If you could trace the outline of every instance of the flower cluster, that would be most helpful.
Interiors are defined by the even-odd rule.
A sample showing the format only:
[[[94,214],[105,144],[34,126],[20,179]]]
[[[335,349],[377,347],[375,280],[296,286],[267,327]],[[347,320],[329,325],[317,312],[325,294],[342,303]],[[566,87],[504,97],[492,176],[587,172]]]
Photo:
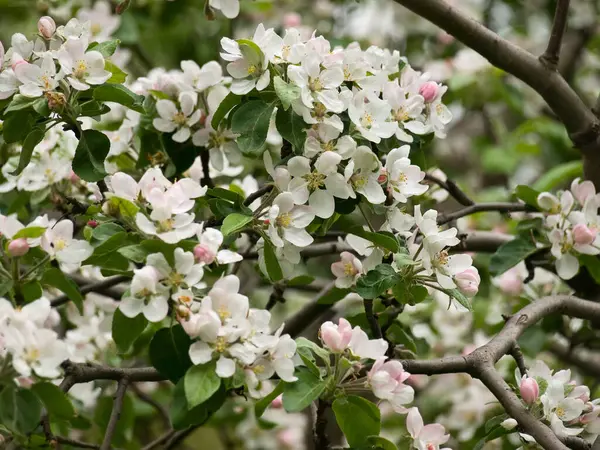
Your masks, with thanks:
[[[597,400],[590,401],[590,389],[584,385],[580,385],[571,378],[571,373],[569,369],[555,372],[539,359],[527,373],[522,375],[517,371],[515,375],[522,400],[526,403],[532,414],[549,424],[556,435],[560,437],[575,436],[579,435],[592,444],[600,433],[600,408]],[[535,442],[531,436],[521,433],[521,437],[528,442]]]
[[[556,259],[556,271],[561,278],[567,280],[573,278],[579,270],[580,263],[578,257],[580,255],[600,255],[600,238],[597,233],[600,228],[600,216],[597,211],[600,206],[600,195],[596,194],[595,187],[591,181],[582,181],[575,179],[571,185],[570,190],[562,191],[556,195],[546,192],[540,193],[537,199],[539,207],[547,212],[544,221],[548,239],[551,245],[551,253]]]

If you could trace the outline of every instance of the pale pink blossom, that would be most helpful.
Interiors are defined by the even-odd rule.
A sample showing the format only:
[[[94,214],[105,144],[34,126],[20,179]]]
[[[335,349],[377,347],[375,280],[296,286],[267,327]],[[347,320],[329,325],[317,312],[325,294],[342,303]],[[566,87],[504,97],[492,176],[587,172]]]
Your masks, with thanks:
[[[340,318],[337,326],[332,321],[328,321],[322,324],[320,330],[320,337],[324,345],[332,351],[338,353],[345,351],[348,347],[352,337],[352,326],[346,319]]]
[[[476,268],[474,267],[469,267],[469,268],[455,275],[455,282],[460,292],[469,297],[471,297],[477,294],[480,282],[480,277]]]
[[[586,225],[581,222],[573,227],[572,233],[574,242],[580,245],[589,245],[593,243],[597,234],[597,230],[591,229]]]
[[[13,257],[19,257],[24,255],[29,251],[29,245],[26,238],[19,238],[12,241],[8,245],[8,254]]]
[[[539,387],[537,382],[534,378],[528,377],[526,374],[522,379],[519,387],[522,399],[528,404],[533,404],[538,399],[539,395]]]

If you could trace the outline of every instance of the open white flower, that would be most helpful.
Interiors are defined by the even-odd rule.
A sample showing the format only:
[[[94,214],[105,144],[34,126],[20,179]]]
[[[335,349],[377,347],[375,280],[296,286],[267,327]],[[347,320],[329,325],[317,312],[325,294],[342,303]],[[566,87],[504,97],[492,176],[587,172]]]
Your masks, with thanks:
[[[375,396],[380,399],[389,401],[395,411],[402,413],[407,411],[404,405],[413,401],[414,397],[414,391],[412,387],[403,383],[409,378],[410,374],[404,370],[402,364],[398,361],[391,360],[386,362],[384,357],[377,360],[368,374],[368,382]]]
[[[440,424],[432,424],[424,425],[423,420],[420,413],[416,407],[414,407],[409,410],[406,421],[407,429],[410,435],[413,439],[413,448],[420,450],[439,450],[441,445],[449,441],[450,435],[445,433],[445,428]]]
[[[11,326],[10,332],[5,335],[5,345],[12,356],[12,367],[22,376],[29,377],[34,371],[39,377],[56,378],[60,376],[60,364],[69,356],[65,343],[59,339],[57,334],[52,330],[44,328],[35,328],[19,329]]]
[[[221,11],[226,18],[232,19],[238,16],[240,8],[239,0],[209,0],[209,5],[213,8]]]
[[[57,54],[62,70],[66,75],[70,85],[77,90],[84,91],[90,88],[90,85],[99,85],[104,83],[112,76],[111,72],[105,70],[105,63],[103,55],[99,52],[93,50],[86,52],[88,45],[87,39],[83,38],[69,38]]]
[[[388,154],[385,167],[388,185],[388,191],[397,202],[406,203],[409,197],[417,195],[421,195],[427,191],[428,186],[419,183],[424,179],[425,173],[416,165],[412,165],[408,157],[410,150],[410,146],[402,146],[402,147],[394,149]]]
[[[351,287],[355,283],[357,278],[362,274],[362,264],[360,260],[350,252],[342,252],[340,261],[336,262],[331,265],[331,270],[336,278],[335,284],[338,288],[342,289]]]
[[[385,101],[366,91],[360,91],[354,97],[348,108],[348,113],[350,118],[358,130],[364,138],[375,143],[380,143],[382,138],[389,138],[397,131],[397,123],[388,121],[391,111],[391,106]]]
[[[58,261],[62,269],[68,272],[78,269],[83,261],[92,255],[93,251],[93,247],[85,240],[78,240],[73,238],[74,226],[70,220],[61,220],[52,227],[47,229],[42,237],[40,247],[54,259]]]
[[[15,69],[15,74],[17,78],[22,84],[19,88],[20,93],[25,96],[33,98],[41,96],[45,92],[55,90],[58,85],[58,80],[61,78],[56,76],[56,68],[55,63],[51,56],[47,55],[39,60],[39,66],[37,63],[31,64],[27,63],[19,64]]]
[[[301,99],[304,105],[309,108],[313,108],[313,101],[321,102],[330,111],[337,113],[341,113],[345,108],[345,104],[340,98],[338,89],[344,80],[344,75],[343,71],[340,67],[336,67],[321,69],[321,58],[316,54],[313,53],[306,56],[302,61],[301,66],[293,65],[288,66],[288,76],[291,82],[300,87],[301,93]]]
[[[308,206],[295,206],[292,194],[287,191],[278,195],[273,202],[268,214],[268,233],[273,243],[277,247],[284,247],[284,240],[299,247],[304,247],[313,243],[313,237],[304,229],[310,224],[314,218],[314,214]]]
[[[349,162],[344,171],[344,175],[356,193],[362,194],[370,203],[376,204],[380,204],[384,202],[386,197],[382,187],[379,183],[380,171],[380,163],[376,155],[366,146],[359,146],[356,150],[353,157]],[[356,197],[352,191],[351,198]]]
[[[156,107],[158,113],[160,117],[153,120],[153,126],[159,131],[167,133],[175,132],[172,137],[173,141],[181,143],[185,142],[191,137],[191,127],[195,125],[201,118],[202,112],[195,109],[197,100],[195,94],[188,92],[184,92],[179,95],[180,110],[173,101],[164,99],[158,100]]]
[[[328,151],[334,152],[340,155],[344,160],[352,157],[357,147],[356,141],[349,135],[340,136],[340,130],[326,124],[318,124],[315,128],[307,130],[307,138],[304,145],[304,156],[311,158],[323,152]]]
[[[199,243],[194,249],[194,255],[197,261],[206,264],[210,264],[216,260],[220,264],[229,264],[241,261],[243,259],[242,255],[227,249],[220,250],[220,247],[223,242],[223,235],[220,231],[213,228],[207,228],[202,231],[202,224],[197,233]]]
[[[167,316],[168,308],[169,290],[164,286],[160,284],[161,274],[152,265],[148,265],[142,268],[134,270],[134,273],[128,295],[124,296],[119,306],[122,313],[126,316],[132,318],[141,313],[151,322],[159,322]]]

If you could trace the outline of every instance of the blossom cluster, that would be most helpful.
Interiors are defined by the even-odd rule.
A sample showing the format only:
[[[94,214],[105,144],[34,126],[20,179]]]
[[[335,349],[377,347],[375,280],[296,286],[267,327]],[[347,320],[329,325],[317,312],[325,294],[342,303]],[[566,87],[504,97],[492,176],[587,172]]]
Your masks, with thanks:
[[[556,259],[556,271],[561,278],[567,280],[573,278],[579,270],[580,264],[578,255],[600,255],[600,238],[597,233],[600,228],[600,216],[597,211],[600,206],[600,194],[596,194],[595,187],[591,181],[582,181],[578,178],[573,181],[569,190],[561,191],[556,195],[546,192],[540,193],[537,199],[539,207],[547,213],[544,220],[544,225],[547,231],[547,237],[551,245],[551,253]]]
[[[528,370],[526,374],[520,374],[517,368],[516,377],[521,397],[533,414],[550,425],[555,434],[560,437],[577,436],[583,437],[587,442],[593,443],[600,432],[600,408],[597,400],[590,400],[590,390],[587,386],[579,384],[573,380],[570,369],[553,372],[544,362],[537,360],[532,368]],[[527,442],[536,442],[532,437],[524,433],[519,434]],[[509,422],[504,425],[508,428],[516,427],[516,422]]]

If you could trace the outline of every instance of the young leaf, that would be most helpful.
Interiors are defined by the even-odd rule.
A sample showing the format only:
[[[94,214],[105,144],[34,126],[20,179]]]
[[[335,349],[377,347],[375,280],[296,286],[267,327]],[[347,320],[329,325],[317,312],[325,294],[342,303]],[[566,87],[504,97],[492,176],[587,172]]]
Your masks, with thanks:
[[[597,257],[599,256],[579,254],[579,260],[586,268],[589,273],[596,282],[596,283],[600,283],[600,259]]]
[[[206,364],[194,366],[189,368],[185,375],[184,381],[185,395],[187,400],[188,408],[191,409],[207,401],[219,388],[221,384],[221,379],[216,372],[216,364],[212,362]]]
[[[115,223],[105,223],[98,226],[93,230],[92,235],[93,238],[100,241],[104,241],[116,234],[121,232],[125,232],[125,229],[119,225]]]
[[[265,239],[264,244],[264,255],[266,268],[270,279],[274,282],[279,281],[283,278],[283,273],[276,255],[275,250],[271,242]]]
[[[42,296],[43,293],[42,288],[40,283],[36,281],[31,281],[21,286],[21,293],[24,298],[26,303],[29,303],[38,299]]]
[[[240,135],[237,141],[239,147],[242,153],[249,155],[259,156],[264,146],[267,137],[270,121],[274,108],[274,104],[268,104],[260,100],[253,100],[241,105],[234,113],[232,119],[232,131]]]
[[[301,153],[303,150],[307,135],[306,134],[306,125],[303,118],[294,113],[292,109],[286,111],[283,109],[278,109],[276,116],[276,127],[278,131],[286,141],[290,142],[295,149],[297,153]]]
[[[351,395],[347,397],[340,397],[333,402],[332,408],[339,426],[351,447],[358,447],[365,443],[368,436],[378,436],[381,429],[381,418],[379,408],[371,402],[361,397]]]
[[[16,387],[9,384],[0,392],[0,423],[12,430],[25,434],[31,433],[39,424],[41,414],[42,406],[37,396],[30,390]]]
[[[536,208],[539,209],[539,206],[537,202],[537,198],[540,192],[526,185],[518,185],[515,190],[515,193],[518,198],[522,200],[527,204]]]
[[[141,245],[131,245],[120,248],[117,250],[121,255],[130,260],[137,263],[144,263],[149,252]]]
[[[6,114],[13,111],[17,111],[25,109],[32,107],[35,102],[38,98],[32,98],[24,96],[20,94],[16,94],[8,106],[4,111],[4,114]]]
[[[457,289],[450,289],[452,290],[448,290],[448,292],[452,298],[453,298],[470,311],[472,311],[472,306],[471,302],[468,297],[467,297],[463,294]]]
[[[24,228],[19,231],[14,235],[13,235],[12,239],[25,238],[37,238],[43,235],[46,230],[46,227],[41,227],[33,226]]]
[[[109,61],[105,61],[105,70],[106,70],[112,73],[112,77],[107,80],[107,83],[112,84],[120,84],[125,83],[128,75],[116,65]]]
[[[124,86],[119,84],[104,84],[95,88],[93,92],[93,96],[95,100],[103,102],[114,102],[122,105],[139,113],[144,114],[145,112],[143,104],[144,102],[144,97],[133,92]]]
[[[285,384],[283,381],[280,381],[274,389],[265,397],[255,403],[255,414],[258,419],[263,415],[265,411],[278,396],[283,392]]]
[[[192,364],[188,352],[189,348],[191,344],[191,340],[179,324],[169,328],[163,328],[157,331],[149,345],[149,355],[152,366],[175,383],[184,376],[188,369]]]
[[[83,297],[76,283],[70,279],[58,268],[51,267],[45,271],[42,277],[41,283],[47,285],[53,286],[63,292],[75,305],[78,308],[79,312],[83,314]]]
[[[35,147],[42,141],[45,135],[45,131],[40,128],[34,128],[27,136],[24,141],[22,147],[21,151],[18,165],[17,169],[13,173],[13,175],[17,175],[21,173],[27,166],[31,160],[32,155]]]
[[[303,410],[319,397],[326,387],[328,380],[321,380],[309,370],[305,368],[299,368],[295,374],[299,380],[291,383],[285,383],[283,395],[283,403],[284,409],[288,412],[298,412]]]
[[[75,417],[75,412],[74,408],[66,394],[57,386],[49,382],[38,382],[31,387],[31,390],[41,399],[45,406],[48,413],[62,419],[69,419]]]
[[[73,170],[81,179],[91,182],[99,181],[106,175],[104,167],[104,162],[110,149],[110,141],[106,135],[98,130],[83,130],[81,135],[72,164]]]
[[[120,353],[126,353],[132,345],[141,335],[149,323],[142,313],[132,319],[126,316],[117,308],[113,316],[112,325],[112,337]]]
[[[300,87],[290,83],[285,82],[280,76],[275,76],[273,80],[275,91],[277,95],[281,101],[284,110],[286,111],[291,107],[292,102],[300,98],[301,91]]]
[[[242,230],[246,227],[246,225],[252,222],[253,218],[252,216],[248,216],[238,213],[234,213],[230,214],[225,218],[221,227],[221,232],[224,237]]]
[[[576,160],[557,165],[546,172],[539,178],[536,181],[533,185],[533,189],[540,192],[546,192],[565,184],[565,183],[569,182],[575,178],[583,175],[583,164],[581,160]]]
[[[500,275],[520,262],[538,250],[534,242],[528,237],[520,236],[500,246],[496,252],[491,257],[489,269],[491,274],[495,276]]]
[[[357,280],[356,291],[360,296],[366,299],[372,299],[376,298],[396,284],[399,280],[399,276],[391,265],[385,264],[379,264],[374,269],[370,270],[367,274],[362,276]]]
[[[222,121],[225,117],[236,105],[240,104],[242,100],[242,96],[237,95],[230,92],[221,102],[212,117],[211,124],[212,128],[216,130],[219,126]]]
[[[100,52],[105,58],[107,58],[113,55],[120,44],[120,40],[116,39],[115,40],[111,40],[100,43],[96,42],[92,42],[88,47],[87,52],[92,50]]]

